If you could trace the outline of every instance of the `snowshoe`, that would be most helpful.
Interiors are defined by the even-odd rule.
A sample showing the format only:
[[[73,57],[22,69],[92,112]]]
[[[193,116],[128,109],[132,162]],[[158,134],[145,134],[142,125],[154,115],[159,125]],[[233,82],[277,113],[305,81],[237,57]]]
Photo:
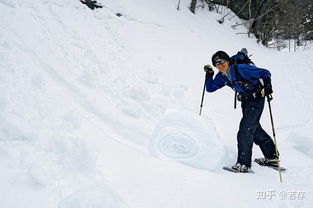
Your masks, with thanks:
[[[231,172],[238,173],[253,173],[253,172],[250,167],[247,166],[240,163],[237,163],[231,167],[224,166],[223,169]]]
[[[277,159],[273,159],[261,158],[257,158],[253,161],[259,164],[260,166],[264,166],[277,170],[286,171],[286,168],[282,167],[279,167],[279,160]]]

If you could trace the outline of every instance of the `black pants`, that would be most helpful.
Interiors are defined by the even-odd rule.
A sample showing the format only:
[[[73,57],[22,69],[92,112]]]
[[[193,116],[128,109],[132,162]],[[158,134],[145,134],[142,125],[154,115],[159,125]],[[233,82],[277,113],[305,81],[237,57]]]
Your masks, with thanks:
[[[257,98],[255,99],[251,99],[243,100],[241,104],[243,116],[240,123],[240,127],[237,135],[238,149],[238,155],[237,162],[245,165],[251,168],[251,164],[252,150],[253,142],[259,146],[265,158],[272,159],[277,158],[276,155],[275,146],[270,136],[264,131],[259,122],[264,108],[265,98]]]

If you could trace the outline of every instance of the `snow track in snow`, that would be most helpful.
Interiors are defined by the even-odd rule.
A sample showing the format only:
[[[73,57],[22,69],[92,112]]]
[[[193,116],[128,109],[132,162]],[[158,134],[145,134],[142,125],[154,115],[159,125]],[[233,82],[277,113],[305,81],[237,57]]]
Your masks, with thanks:
[[[59,202],[58,207],[59,208],[91,208],[89,207],[96,208],[125,208],[129,207],[126,204],[117,193],[106,186],[101,187],[99,186],[94,186],[92,187],[84,188],[73,193],[65,197]]]

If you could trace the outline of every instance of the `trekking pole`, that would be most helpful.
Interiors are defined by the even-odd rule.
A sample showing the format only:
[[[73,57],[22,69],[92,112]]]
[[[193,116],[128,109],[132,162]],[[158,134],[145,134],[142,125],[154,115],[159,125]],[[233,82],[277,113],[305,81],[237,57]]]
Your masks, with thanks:
[[[271,94],[266,96],[267,98],[268,103],[269,107],[270,116],[272,128],[273,135],[275,147],[275,151],[278,158],[279,153],[278,152],[276,137],[276,135],[274,125],[272,113],[271,105],[270,103],[273,98]],[[279,174],[280,180],[281,183],[282,181],[282,176],[281,171],[279,157],[277,160]]]
[[[200,110],[199,115],[201,116],[203,104],[205,92],[205,88],[206,82],[207,77],[205,77],[204,85],[203,89],[201,102],[200,106]]]
[[[180,10],[180,0],[178,2],[177,10]]]

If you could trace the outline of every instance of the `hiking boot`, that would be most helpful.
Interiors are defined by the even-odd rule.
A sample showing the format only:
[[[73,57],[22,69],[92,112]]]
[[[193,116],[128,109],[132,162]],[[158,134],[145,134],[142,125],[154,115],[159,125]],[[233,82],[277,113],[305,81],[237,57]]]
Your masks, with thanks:
[[[232,169],[236,171],[236,172],[245,173],[249,172],[251,171],[250,167],[249,167],[245,165],[240,163],[236,163],[236,164],[232,166]]]
[[[254,162],[256,162],[260,165],[265,166],[278,167],[279,165],[278,166],[279,162],[279,159],[272,159],[262,158],[258,158],[254,160],[256,161]]]

